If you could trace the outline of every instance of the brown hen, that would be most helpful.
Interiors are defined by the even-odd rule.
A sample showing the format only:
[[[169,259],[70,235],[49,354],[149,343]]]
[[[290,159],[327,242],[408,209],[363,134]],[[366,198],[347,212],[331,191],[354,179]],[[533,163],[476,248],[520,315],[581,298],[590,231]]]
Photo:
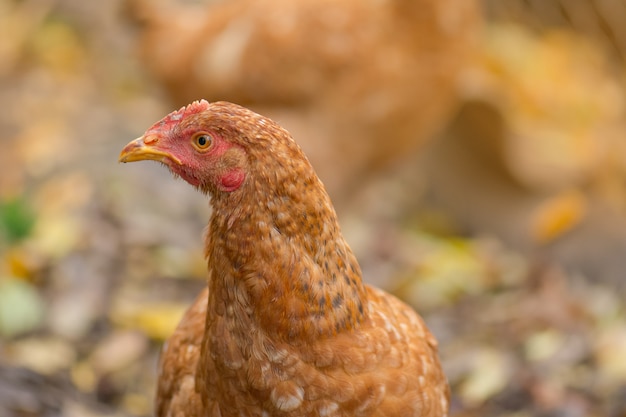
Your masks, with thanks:
[[[393,296],[362,283],[359,264],[342,236],[331,201],[309,162],[289,133],[271,120],[231,103],[199,101],[172,113],[148,129],[144,135],[125,146],[119,161],[158,160],[199,190],[210,195],[213,210],[206,239],[205,251],[209,269],[208,288],[196,300],[162,351],[156,404],[158,416],[397,416],[439,417],[448,415],[449,389],[437,355],[437,343],[417,313]]]

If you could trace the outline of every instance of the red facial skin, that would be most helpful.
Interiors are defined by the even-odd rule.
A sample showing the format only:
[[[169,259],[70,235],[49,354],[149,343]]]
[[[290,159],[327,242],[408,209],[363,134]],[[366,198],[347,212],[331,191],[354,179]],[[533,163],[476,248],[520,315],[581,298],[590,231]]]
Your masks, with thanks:
[[[232,192],[240,188],[246,177],[245,169],[240,166],[241,158],[234,157],[237,152],[241,153],[241,147],[228,141],[217,131],[202,126],[202,119],[190,124],[186,123],[195,115],[203,112],[209,105],[206,101],[202,100],[189,105],[171,113],[149,128],[143,136],[143,143],[151,148],[168,154],[170,158],[166,158],[161,161],[169,167],[172,172],[203,192],[214,190],[225,192]],[[202,150],[199,146],[194,145],[194,138],[201,134],[207,135],[211,144]]]

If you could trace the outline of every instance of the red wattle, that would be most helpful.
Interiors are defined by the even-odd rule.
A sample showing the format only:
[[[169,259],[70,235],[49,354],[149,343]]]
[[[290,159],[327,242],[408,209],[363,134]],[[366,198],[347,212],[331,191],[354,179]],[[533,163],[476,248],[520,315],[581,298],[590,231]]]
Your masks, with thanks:
[[[220,180],[221,188],[223,191],[230,192],[235,190],[239,188],[243,182],[245,178],[245,172],[241,169],[234,169],[227,172],[222,176]]]

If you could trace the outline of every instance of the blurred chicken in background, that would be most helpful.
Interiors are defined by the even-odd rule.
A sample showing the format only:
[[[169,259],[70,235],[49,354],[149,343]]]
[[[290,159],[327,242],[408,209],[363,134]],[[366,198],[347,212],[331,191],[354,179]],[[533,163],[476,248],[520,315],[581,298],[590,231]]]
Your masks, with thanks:
[[[626,59],[626,27],[624,23],[626,19],[626,3],[622,0],[484,0],[484,9],[489,20],[521,25],[539,33],[553,29],[563,29],[574,32],[601,44],[613,55],[622,62]]]
[[[291,131],[312,161],[334,200],[340,205],[365,177],[412,151],[442,128],[457,104],[458,79],[464,68],[480,27],[481,17],[479,1],[473,0],[421,0],[413,1],[307,0],[295,2],[288,0],[235,0],[211,2],[199,5],[161,5],[142,0],[134,0],[131,9],[132,15],[141,23],[140,58],[153,77],[163,85],[176,104],[183,104],[199,98],[230,101],[245,105],[278,121]]]
[[[623,236],[626,231],[626,173],[624,73],[626,5],[622,2],[584,1],[567,2],[555,0],[547,1],[487,0],[485,4],[488,26],[476,57],[474,69],[466,73],[464,105],[443,140],[436,144],[425,169],[430,190],[437,207],[442,207],[468,231],[497,235],[509,243],[531,251],[540,257],[560,259],[568,266],[587,275],[615,281],[621,276],[621,254],[626,247]]]

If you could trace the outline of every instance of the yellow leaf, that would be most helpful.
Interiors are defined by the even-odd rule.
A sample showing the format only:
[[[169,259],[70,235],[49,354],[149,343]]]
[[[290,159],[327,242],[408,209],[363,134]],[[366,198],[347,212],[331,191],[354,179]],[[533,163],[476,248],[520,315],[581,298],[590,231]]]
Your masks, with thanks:
[[[122,408],[127,412],[133,415],[149,415],[152,407],[152,399],[143,394],[129,393],[124,396],[122,403]]]
[[[536,362],[548,359],[556,353],[563,346],[564,338],[561,333],[551,329],[539,332],[538,332],[529,336],[524,345],[526,357],[530,360]]]
[[[551,241],[562,235],[577,226],[586,214],[587,206],[587,199],[579,190],[569,190],[561,193],[547,200],[537,207],[531,218],[531,231],[533,239],[537,242],[542,243],[546,243]]]
[[[466,402],[472,405],[478,405],[502,390],[505,386],[511,373],[510,368],[505,357],[501,352],[491,349],[485,349],[476,353],[473,363],[473,368],[468,377],[460,387],[460,394]]]
[[[80,390],[84,392],[91,392],[95,389],[97,381],[95,372],[91,364],[87,361],[83,361],[74,365],[71,369],[70,373],[72,381],[76,387]]]
[[[56,337],[34,337],[15,342],[8,346],[6,350],[7,356],[11,362],[17,365],[26,367],[40,373],[49,375],[68,368],[76,359],[76,352],[73,346],[66,341]]]
[[[626,381],[626,347],[626,326],[621,323],[617,323],[606,327],[595,340],[594,355],[599,370],[605,378],[615,381]]]
[[[144,305],[133,309],[127,308],[119,311],[115,311],[112,315],[112,320],[119,325],[126,327],[140,329],[151,338],[159,340],[164,340],[172,334],[179,322],[188,307],[186,304],[166,303],[156,303],[158,304]]]
[[[32,281],[34,275],[42,266],[43,262],[39,254],[32,250],[26,245],[10,247],[6,252],[4,262],[6,263],[7,271],[11,276],[29,281]]]

